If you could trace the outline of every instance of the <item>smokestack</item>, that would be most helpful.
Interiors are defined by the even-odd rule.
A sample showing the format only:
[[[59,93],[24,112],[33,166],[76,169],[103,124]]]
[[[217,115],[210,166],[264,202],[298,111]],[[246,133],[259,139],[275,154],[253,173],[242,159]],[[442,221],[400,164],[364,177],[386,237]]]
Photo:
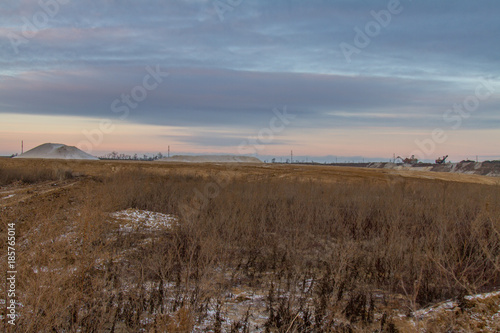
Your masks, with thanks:
[[[21,154],[25,153],[24,152],[24,144],[22,139],[21,148]]]

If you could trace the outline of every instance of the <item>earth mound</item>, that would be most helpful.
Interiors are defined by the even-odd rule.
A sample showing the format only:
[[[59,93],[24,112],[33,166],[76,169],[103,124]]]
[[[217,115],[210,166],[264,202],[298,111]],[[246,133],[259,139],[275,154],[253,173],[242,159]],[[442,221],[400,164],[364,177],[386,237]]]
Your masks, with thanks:
[[[482,162],[466,161],[455,163],[434,164],[426,163],[418,163],[413,165],[405,164],[399,164],[383,162],[375,162],[368,164],[368,168],[379,168],[399,170],[424,171],[446,172],[489,176],[500,177],[500,161],[486,161]]]
[[[30,150],[14,158],[27,158],[50,159],[61,159],[84,160],[98,160],[98,158],[87,153],[73,146],[69,146],[62,144],[49,143],[45,143]]]
[[[227,155],[202,155],[198,156],[182,155],[177,155],[170,157],[161,159],[158,161],[167,162],[172,162],[195,163],[264,163],[256,157],[247,156]]]

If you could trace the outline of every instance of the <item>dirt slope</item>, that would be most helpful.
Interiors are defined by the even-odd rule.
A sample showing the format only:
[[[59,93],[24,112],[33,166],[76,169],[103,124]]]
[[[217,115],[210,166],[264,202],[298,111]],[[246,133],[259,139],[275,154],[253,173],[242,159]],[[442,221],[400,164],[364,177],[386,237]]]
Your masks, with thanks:
[[[63,144],[45,143],[30,150],[15,158],[26,158],[49,159],[60,159],[83,160],[98,160],[98,158],[86,153],[79,149],[73,146],[68,146]]]

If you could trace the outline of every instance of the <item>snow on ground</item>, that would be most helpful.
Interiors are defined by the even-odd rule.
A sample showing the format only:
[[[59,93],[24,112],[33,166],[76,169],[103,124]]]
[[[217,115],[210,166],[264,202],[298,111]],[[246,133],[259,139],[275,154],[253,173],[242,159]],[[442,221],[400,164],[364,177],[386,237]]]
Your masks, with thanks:
[[[459,306],[458,301],[452,300],[448,300],[423,309],[418,310],[414,312],[414,316],[419,319],[424,317],[433,313],[445,311],[449,310],[453,310]],[[494,292],[464,296],[464,299],[471,301],[484,300],[500,296],[500,291],[496,291]]]
[[[129,208],[129,209],[116,212],[111,214],[111,216],[124,222],[120,226],[120,231],[132,232],[133,231],[152,231],[170,228],[178,222],[178,218],[174,215]]]
[[[456,300],[448,300],[414,312],[411,321],[414,327],[419,328],[417,332],[424,332],[433,331],[433,327],[454,324],[454,332],[467,332],[471,331],[478,332],[500,332],[500,291],[495,291],[487,293],[464,296],[464,302],[460,302]]]
[[[6,196],[1,199],[4,200],[11,198],[15,196],[15,194],[11,194],[11,195]]]
[[[477,294],[475,295],[465,296],[464,298],[471,301],[474,300],[482,300],[487,299],[493,297],[500,296],[500,291],[497,291],[493,292],[481,294]]]
[[[442,311],[451,310],[455,309],[458,305],[459,304],[455,301],[446,301],[436,305],[434,305],[430,307],[418,310],[413,313],[414,315],[417,319],[421,319],[433,313],[441,312]]]

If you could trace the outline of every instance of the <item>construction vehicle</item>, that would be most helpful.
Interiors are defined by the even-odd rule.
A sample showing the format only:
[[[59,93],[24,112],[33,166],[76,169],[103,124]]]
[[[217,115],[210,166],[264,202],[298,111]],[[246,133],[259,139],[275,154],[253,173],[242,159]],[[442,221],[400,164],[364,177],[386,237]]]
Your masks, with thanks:
[[[399,159],[405,164],[417,164],[418,162],[418,158],[415,157],[415,155],[413,155],[409,158],[404,158],[404,159],[400,156],[397,157],[396,160]]]
[[[440,157],[437,159],[435,161],[436,164],[444,164],[446,160],[448,157],[448,155],[443,156],[442,158]]]

